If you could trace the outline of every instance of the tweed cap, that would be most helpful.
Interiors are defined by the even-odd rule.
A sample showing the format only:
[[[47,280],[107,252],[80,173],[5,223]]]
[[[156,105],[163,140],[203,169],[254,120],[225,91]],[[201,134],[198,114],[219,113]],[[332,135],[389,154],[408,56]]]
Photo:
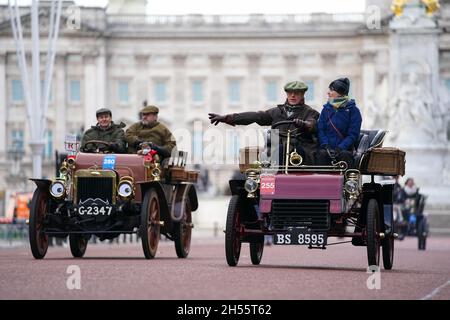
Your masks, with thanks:
[[[287,92],[294,91],[302,91],[306,92],[308,90],[308,86],[304,83],[300,81],[293,81],[288,83],[284,86],[284,90]]]
[[[110,114],[108,115],[112,116],[112,113],[110,109],[106,108],[101,108],[97,110],[96,113],[96,117],[97,117],[102,114]]]
[[[142,113],[155,113],[155,114],[159,113],[159,111],[158,107],[151,105],[150,106],[146,106],[139,111]]]

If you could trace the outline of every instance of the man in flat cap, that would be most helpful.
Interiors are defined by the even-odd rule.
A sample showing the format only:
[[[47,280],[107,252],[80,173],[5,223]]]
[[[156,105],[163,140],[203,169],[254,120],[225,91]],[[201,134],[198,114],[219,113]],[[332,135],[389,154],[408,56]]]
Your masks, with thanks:
[[[276,127],[282,132],[286,132],[289,129],[293,130],[298,129],[295,133],[303,133],[292,142],[297,151],[304,159],[303,164],[313,164],[317,145],[317,138],[315,133],[316,123],[319,117],[319,113],[304,102],[304,96],[308,88],[305,83],[298,81],[292,81],[283,86],[286,93],[286,101],[282,104],[264,111],[235,113],[222,116],[214,113],[209,113],[209,118],[212,124],[217,125],[220,121],[230,125],[248,125],[252,123],[256,123],[262,126],[271,126],[278,122],[288,120],[293,120],[293,124],[284,124]]]
[[[158,115],[159,109],[155,106],[149,105],[151,106],[145,106],[140,112],[142,116],[141,121],[133,124],[126,131],[125,136],[128,143],[128,153],[136,153],[141,147],[144,142],[148,143],[152,149],[156,150],[162,158],[170,157],[171,151],[176,145],[175,138],[167,127],[158,121]]]
[[[126,125],[122,122],[119,124],[115,124],[112,120],[112,113],[110,109],[106,108],[101,108],[96,111],[97,124],[86,131],[83,135],[80,151],[85,152],[92,152],[107,151],[117,153],[125,153],[126,149],[125,134],[123,129]],[[93,140],[104,141],[105,145],[97,143],[88,143]]]

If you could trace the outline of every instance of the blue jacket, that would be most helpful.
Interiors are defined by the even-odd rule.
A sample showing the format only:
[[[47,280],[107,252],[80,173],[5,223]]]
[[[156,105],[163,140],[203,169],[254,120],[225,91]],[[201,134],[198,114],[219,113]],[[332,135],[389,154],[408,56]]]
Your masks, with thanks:
[[[347,103],[336,110],[333,107],[330,103],[325,104],[321,112],[317,127],[319,141],[319,145],[323,146],[327,145],[333,149],[337,147],[343,150],[351,150],[354,148],[355,144],[359,137],[362,121],[361,114],[353,99],[350,99]],[[336,129],[330,124],[330,119],[336,128]],[[340,135],[336,130],[337,128],[340,133]]]

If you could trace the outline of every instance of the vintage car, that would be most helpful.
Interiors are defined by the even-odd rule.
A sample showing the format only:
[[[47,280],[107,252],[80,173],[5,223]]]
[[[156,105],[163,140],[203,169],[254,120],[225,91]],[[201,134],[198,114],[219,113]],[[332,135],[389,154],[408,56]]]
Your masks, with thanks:
[[[37,187],[32,198],[29,223],[29,235],[32,254],[38,260],[46,255],[49,236],[62,237],[69,237],[71,254],[75,257],[82,257],[85,253],[89,238],[94,234],[101,240],[114,238],[122,234],[138,233],[141,238],[145,259],[155,258],[161,233],[174,242],[177,256],[184,259],[189,255],[192,227],[192,212],[198,208],[196,189],[193,184],[197,179],[197,172],[185,170],[187,153],[179,151],[177,156],[161,160],[155,150],[147,149],[141,154],[114,154],[100,151],[109,143],[93,140],[87,143],[97,149],[97,153],[78,152],[68,156],[59,169],[60,175],[55,180],[33,179]]]
[[[404,174],[404,151],[392,148],[381,148],[386,132],[382,130],[361,131],[355,156],[358,169],[348,169],[346,163],[334,161],[331,166],[312,166],[302,165],[302,158],[291,145],[291,141],[299,134],[295,130],[279,131],[275,139],[274,134],[276,128],[283,124],[289,124],[293,121],[282,121],[273,125],[271,130],[267,131],[265,148],[249,147],[240,150],[240,168],[246,179],[232,180],[229,183],[232,195],[228,208],[225,232],[225,247],[226,259],[229,266],[234,266],[238,264],[242,242],[249,242],[251,262],[256,266],[261,262],[264,246],[264,237],[268,235],[272,236],[274,245],[305,245],[312,249],[324,249],[328,246],[344,242],[329,242],[331,237],[343,238],[348,236],[354,246],[367,246],[368,266],[378,266],[381,248],[385,270],[393,267],[394,245],[393,216],[393,183],[385,183],[375,182],[375,176],[385,175]],[[281,142],[281,153],[272,147],[273,140]],[[281,154],[278,161],[272,160]],[[363,184],[363,178],[369,180]]]

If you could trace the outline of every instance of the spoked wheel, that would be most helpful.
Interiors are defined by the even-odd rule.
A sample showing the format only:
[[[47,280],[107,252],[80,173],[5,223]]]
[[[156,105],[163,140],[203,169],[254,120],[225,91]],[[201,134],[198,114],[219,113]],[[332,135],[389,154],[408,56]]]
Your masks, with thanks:
[[[145,194],[142,205],[141,214],[141,222],[140,231],[142,243],[144,254],[146,259],[150,259],[155,257],[160,237],[160,205],[158,195],[155,189],[148,189]]]
[[[84,256],[87,247],[88,241],[82,234],[70,234],[69,237],[70,249],[73,256],[73,257],[80,258]]]
[[[250,243],[250,253],[251,261],[253,265],[259,265],[261,261],[263,253],[264,245],[264,237],[262,241]]]
[[[391,233],[388,237],[382,240],[382,249],[383,261],[384,269],[387,270],[391,270],[393,266],[394,254],[394,238],[392,234]]]
[[[426,241],[427,235],[426,226],[426,222],[424,218],[422,218],[419,222],[417,228],[418,245],[418,249],[421,250],[426,250]]]
[[[379,215],[379,210],[377,201],[374,199],[370,199],[367,205],[366,235],[368,262],[369,266],[379,266],[380,250],[380,241],[379,234],[380,230]]]
[[[47,210],[48,194],[39,189],[36,189],[33,196],[31,205],[30,209],[29,232],[29,238],[31,250],[33,255],[35,259],[42,259],[46,254],[48,248],[49,242],[48,236],[43,233],[44,226],[43,226],[46,213]]]
[[[241,224],[240,201],[240,197],[237,195],[233,195],[231,199],[229,205],[227,215],[226,227],[225,236],[225,249],[227,262],[229,266],[236,266],[239,260],[241,248]]]
[[[174,231],[173,236],[175,244],[175,247],[178,258],[185,258],[189,255],[191,239],[192,227],[192,215],[191,211],[190,202],[187,197],[185,204],[185,209],[184,213],[183,218],[180,222],[174,222]]]

